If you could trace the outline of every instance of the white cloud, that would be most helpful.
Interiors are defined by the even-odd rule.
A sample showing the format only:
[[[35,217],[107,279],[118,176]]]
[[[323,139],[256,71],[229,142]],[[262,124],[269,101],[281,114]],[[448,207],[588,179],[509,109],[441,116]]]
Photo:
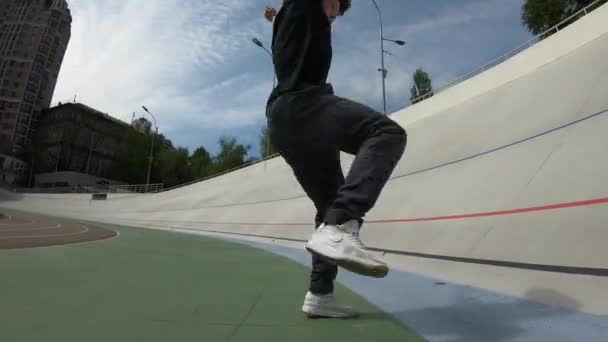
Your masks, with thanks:
[[[396,23],[385,21],[385,37],[406,40],[408,44],[404,47],[386,43],[384,48],[394,54],[385,56],[385,65],[389,72],[387,80],[387,96],[393,100],[393,107],[402,106],[409,102],[410,88],[412,84],[412,75],[416,68],[421,66],[431,74],[434,87],[441,86],[461,75],[454,72],[456,65],[468,65],[467,72],[479,65],[470,63],[466,58],[467,53],[472,60],[479,58],[486,42],[470,41],[486,34],[478,29],[479,24],[489,26],[498,18],[512,17],[521,8],[521,0],[479,0],[456,5],[450,2],[435,10],[433,15],[421,17],[415,21]],[[335,58],[332,73],[333,78],[341,91],[364,102],[379,104],[382,94],[380,73],[376,70],[380,67],[380,57],[377,26],[365,30],[357,29],[351,21],[335,26],[342,39],[351,38],[349,46],[344,50],[339,51]],[[495,37],[494,42],[499,44],[504,37]],[[508,51],[512,46],[507,45],[503,50]],[[492,28],[487,28],[486,32],[492,32]],[[468,40],[470,44],[462,44]],[[455,44],[461,45],[454,49]]]
[[[76,94],[81,102],[128,121],[133,112],[141,113],[140,107],[143,103],[156,114],[162,131],[178,144],[193,144],[192,133],[188,142],[181,140],[187,130],[200,130],[222,132],[256,126],[263,121],[266,101],[271,87],[272,71],[266,54],[251,44],[252,35],[267,43],[270,39],[270,29],[259,13],[267,1],[273,1],[276,7],[281,0],[250,1],[238,0],[107,0],[101,1],[69,0],[73,16],[72,35],[55,93],[54,102],[71,100]],[[389,110],[408,103],[412,72],[419,65],[430,71],[435,87],[454,77],[454,58],[446,54],[459,36],[461,46],[469,38],[473,26],[480,22],[490,23],[521,5],[521,0],[476,0],[458,5],[448,2],[437,4],[431,13],[415,17],[413,21],[401,23],[402,19],[385,22],[386,36],[409,41],[406,47],[386,45],[395,56],[387,56]],[[334,61],[330,78],[338,94],[379,107],[381,103],[381,82],[379,72],[378,36],[375,13],[365,6],[354,6],[354,18],[349,16],[339,20],[335,27],[334,46]],[[399,0],[383,3],[387,12],[407,6]],[[481,44],[459,47],[464,55],[474,55]]]
[[[140,105],[145,104],[156,112],[158,120],[163,122],[161,128],[166,130],[177,125],[237,125],[251,119],[252,105],[261,108],[259,103],[238,104],[227,112],[221,112],[213,105],[218,99],[246,84],[248,88],[232,101],[251,100],[252,95],[261,94],[263,85],[247,84],[247,75],[235,76],[232,80],[216,83],[220,79],[215,71],[230,64],[243,44],[249,44],[249,37],[256,31],[258,23],[245,21],[237,24],[235,20],[252,8],[253,3],[236,0],[213,1],[209,0],[106,0],[102,1],[72,0],[70,6],[73,15],[72,36],[64,61],[53,102],[70,100],[77,94],[77,100],[126,120],[130,120],[132,111],[140,112]]]

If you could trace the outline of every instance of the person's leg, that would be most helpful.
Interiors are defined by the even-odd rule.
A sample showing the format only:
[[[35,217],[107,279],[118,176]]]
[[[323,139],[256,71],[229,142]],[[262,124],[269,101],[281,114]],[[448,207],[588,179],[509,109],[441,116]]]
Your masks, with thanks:
[[[291,167],[298,181],[307,194],[313,201],[317,210],[316,219],[316,228],[321,227],[327,209],[334,199],[338,188],[345,182],[339,159],[339,151],[313,148],[295,148],[289,151],[284,152],[283,156]],[[312,266],[309,289],[305,297],[302,311],[310,317],[352,318],[357,315],[353,309],[338,302],[334,295],[334,284],[338,270],[338,266],[325,258],[312,254]]]
[[[270,122],[276,129],[272,129],[274,142],[284,145],[290,153],[299,153],[298,159],[306,153],[314,155],[309,151],[340,150],[356,156],[344,183],[337,192],[337,196],[331,202],[323,220],[325,224],[339,225],[352,220],[360,220],[374,206],[386,183],[403,154],[406,146],[407,134],[401,126],[387,116],[359,103],[334,95],[330,86],[310,89],[295,96],[282,98],[275,106],[280,108],[274,110]],[[303,163],[307,166],[307,172],[318,174],[324,173],[322,169],[327,161],[308,157]]]
[[[346,179],[326,213],[323,226],[315,232],[306,245],[307,250],[312,254],[329,260],[348,270],[364,275],[376,277],[385,277],[389,270],[388,265],[368,251],[359,238],[361,220],[375,204],[381,192],[405,150],[407,136],[404,129],[391,119],[361,104],[342,98],[331,95],[325,95],[318,101],[325,104],[320,116],[324,122],[322,130],[327,139],[334,142],[340,149],[356,156]]]
[[[335,151],[340,150],[357,155],[344,184],[340,188],[329,206],[324,218],[324,224],[335,227],[348,223],[343,230],[348,235],[343,239],[334,235],[342,232],[329,229],[318,229],[307,244],[307,249],[313,254],[336,262],[343,267],[362,274],[383,277],[388,271],[388,267],[368,254],[358,239],[360,221],[374,205],[391,173],[403,154],[407,138],[405,130],[388,117],[361,104],[334,95],[330,85],[305,90],[293,95],[281,97],[270,106],[267,113],[273,140],[277,145],[285,157],[302,161],[302,174],[320,175],[327,164],[324,159],[316,159],[312,157],[326,154],[318,151]],[[334,237],[342,241],[338,249],[331,245]],[[350,267],[353,262],[355,267]]]
[[[297,180],[314,204],[317,211],[315,219],[315,230],[322,225],[328,208],[335,199],[338,189],[345,182],[339,158],[339,151],[325,148],[314,149],[292,148],[283,152],[283,157],[291,167]],[[338,270],[337,265],[313,254],[312,259],[312,270],[310,276],[310,292],[321,295],[333,293],[334,289],[334,283]]]
[[[285,99],[281,99],[283,102],[269,110],[268,121],[272,141],[281,152],[282,156],[291,168],[299,183],[316,207],[315,230],[323,224],[327,209],[333,202],[339,187],[345,182],[340,162],[340,152],[336,144],[317,135],[321,130],[319,126],[323,126],[318,117],[315,110],[311,110],[311,106],[306,106],[305,110],[298,111],[296,106],[287,105]],[[309,289],[305,297],[302,311],[309,316],[324,317],[346,318],[355,317],[356,313],[352,308],[339,303],[333,294],[334,290],[334,283],[338,270],[338,266],[324,258],[312,254],[312,269],[310,275]]]
[[[374,206],[391,174],[404,153],[408,135],[402,127],[387,116],[377,112],[364,105],[339,97],[335,97],[334,103],[325,109],[325,115],[335,118],[337,125],[336,138],[341,150],[356,155],[344,184],[338,191],[337,195],[327,212],[325,218],[325,223],[333,225],[339,225],[352,220],[360,220]]]

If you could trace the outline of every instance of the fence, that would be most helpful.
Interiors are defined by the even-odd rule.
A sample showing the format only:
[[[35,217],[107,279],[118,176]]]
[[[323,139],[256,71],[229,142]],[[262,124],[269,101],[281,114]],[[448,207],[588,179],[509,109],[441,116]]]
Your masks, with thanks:
[[[60,194],[89,193],[122,193],[126,194],[131,193],[154,193],[163,191],[165,185],[161,183],[156,183],[154,184],[121,185],[117,186],[87,186],[81,185],[70,187],[40,188],[16,188],[11,190],[17,193],[29,193]]]
[[[446,90],[491,68],[503,62],[529,48],[551,35],[556,33],[568,25],[583,17],[606,2],[606,0],[596,0],[549,29],[533,37],[519,46],[491,61],[466,74],[459,77],[433,90],[434,94],[423,94],[413,100],[413,102],[419,102],[433,95]],[[399,109],[407,107],[405,106]]]

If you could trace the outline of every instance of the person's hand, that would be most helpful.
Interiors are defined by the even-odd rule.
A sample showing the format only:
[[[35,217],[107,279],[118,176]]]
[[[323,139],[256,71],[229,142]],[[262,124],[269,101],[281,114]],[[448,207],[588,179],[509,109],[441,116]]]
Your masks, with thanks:
[[[277,14],[277,12],[275,8],[267,6],[265,9],[264,13],[264,17],[270,22],[272,22]]]
[[[325,14],[328,18],[331,23],[338,15],[340,11],[340,1],[338,0],[323,0],[323,9]]]

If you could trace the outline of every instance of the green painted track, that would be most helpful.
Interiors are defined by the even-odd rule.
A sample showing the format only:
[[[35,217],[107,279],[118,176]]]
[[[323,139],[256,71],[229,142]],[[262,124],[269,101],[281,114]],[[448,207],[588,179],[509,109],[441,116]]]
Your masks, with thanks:
[[[22,342],[27,341],[65,342],[70,341],[147,341],[235,341],[259,342],[282,341],[296,342],[421,341],[420,337],[385,315],[373,306],[343,287],[338,288],[337,293],[344,301],[357,307],[363,314],[358,320],[309,320],[299,311],[308,280],[308,268],[255,248],[214,239],[143,229],[113,227],[122,233],[118,239],[76,245],[20,250],[0,251],[0,341]]]

